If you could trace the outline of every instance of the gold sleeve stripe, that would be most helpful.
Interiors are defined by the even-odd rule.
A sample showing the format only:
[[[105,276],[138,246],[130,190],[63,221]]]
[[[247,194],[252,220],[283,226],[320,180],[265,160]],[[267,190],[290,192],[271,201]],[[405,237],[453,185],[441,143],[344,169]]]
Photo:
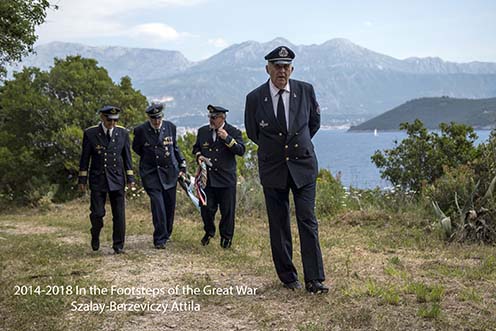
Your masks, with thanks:
[[[236,144],[237,144],[236,140],[234,139],[233,138],[229,144],[225,144],[229,147],[231,147],[235,145]]]
[[[134,174],[133,170],[127,170],[126,173],[128,175],[134,175]]]
[[[79,174],[80,177],[86,177],[88,174],[88,172],[86,171],[80,171]]]

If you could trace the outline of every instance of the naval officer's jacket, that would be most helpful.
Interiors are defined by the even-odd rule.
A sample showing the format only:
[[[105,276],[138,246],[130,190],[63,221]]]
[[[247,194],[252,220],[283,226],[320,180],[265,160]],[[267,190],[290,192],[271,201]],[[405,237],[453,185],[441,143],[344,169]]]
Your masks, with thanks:
[[[198,131],[197,138],[193,148],[193,154],[202,155],[211,161],[213,167],[208,167],[208,178],[207,185],[211,187],[230,187],[236,185],[236,162],[235,155],[242,156],[245,151],[245,146],[242,137],[241,131],[235,127],[225,122],[223,129],[229,134],[225,141],[218,137],[214,143],[213,138],[213,132],[208,125],[201,127]]]
[[[186,162],[177,144],[176,137],[176,126],[172,123],[168,121],[163,121],[158,136],[155,130],[148,121],[134,129],[134,138],[132,146],[133,150],[140,156],[139,170],[143,186],[146,190],[151,189],[162,189],[166,190],[176,186],[180,168],[184,173],[186,169]]]
[[[89,184],[91,190],[104,192],[124,189],[126,182],[134,182],[134,176],[132,168],[132,160],[130,146],[129,133],[127,129],[121,126],[114,127],[110,141],[108,142],[101,123],[86,129],[83,136],[83,143],[79,169],[79,184],[86,184],[89,176]]]
[[[246,98],[245,113],[245,126],[248,137],[258,145],[258,154],[259,174],[263,187],[283,189],[286,187],[289,172],[298,188],[299,188],[316,180],[318,169],[317,159],[311,139],[320,128],[320,112],[313,86],[305,82],[290,79],[289,116],[289,128],[286,133],[279,123],[275,115],[270,92],[269,81],[249,93]]]

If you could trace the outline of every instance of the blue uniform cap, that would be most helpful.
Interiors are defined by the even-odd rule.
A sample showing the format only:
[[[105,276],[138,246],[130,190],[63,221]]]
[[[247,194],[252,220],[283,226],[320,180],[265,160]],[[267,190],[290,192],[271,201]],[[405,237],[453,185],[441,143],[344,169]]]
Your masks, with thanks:
[[[209,104],[207,107],[207,108],[209,111],[209,113],[227,113],[229,110],[219,106],[214,106]]]
[[[266,61],[276,64],[291,64],[293,59],[295,58],[295,54],[291,49],[286,46],[279,46],[273,50],[264,57]]]
[[[108,105],[106,106],[105,106],[99,110],[100,113],[105,115],[107,118],[112,119],[119,119],[119,114],[121,111],[121,109],[115,106],[112,106]]]
[[[147,115],[151,118],[159,118],[163,116],[163,112],[164,106],[163,104],[151,104],[145,111]]]

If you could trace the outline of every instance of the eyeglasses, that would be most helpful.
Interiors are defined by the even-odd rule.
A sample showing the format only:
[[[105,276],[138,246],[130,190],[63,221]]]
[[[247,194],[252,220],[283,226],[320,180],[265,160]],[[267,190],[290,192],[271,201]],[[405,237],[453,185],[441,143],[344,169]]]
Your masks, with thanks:
[[[217,118],[218,118],[223,116],[220,114],[208,114],[208,118],[215,120]]]
[[[107,117],[105,117],[105,120],[108,122],[118,122],[118,119],[111,119]]]

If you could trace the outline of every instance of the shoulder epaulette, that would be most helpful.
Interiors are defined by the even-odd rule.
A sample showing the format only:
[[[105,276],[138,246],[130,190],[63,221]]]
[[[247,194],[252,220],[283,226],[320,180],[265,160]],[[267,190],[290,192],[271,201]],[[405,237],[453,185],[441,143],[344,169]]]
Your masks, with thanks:
[[[94,125],[87,128],[84,130],[88,130],[94,128],[96,128],[100,125],[98,124],[96,125]]]
[[[117,125],[116,124],[116,128],[118,128],[127,131],[125,132],[129,132],[131,131],[127,128],[123,126]]]

